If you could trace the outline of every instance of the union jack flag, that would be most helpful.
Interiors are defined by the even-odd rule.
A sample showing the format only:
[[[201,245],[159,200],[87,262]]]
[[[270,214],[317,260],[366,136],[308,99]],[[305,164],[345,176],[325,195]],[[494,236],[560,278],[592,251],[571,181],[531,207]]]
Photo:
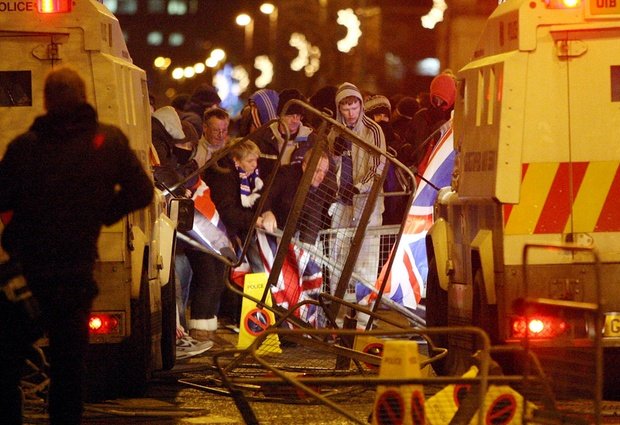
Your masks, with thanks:
[[[433,207],[438,195],[437,187],[442,188],[450,185],[452,173],[454,167],[455,153],[453,143],[452,121],[450,120],[440,128],[441,135],[440,139],[433,149],[427,162],[424,166],[423,178],[416,190],[406,221],[402,236],[396,252],[390,253],[395,256],[391,271],[383,268],[376,283],[377,290],[383,281],[385,273],[389,273],[383,296],[387,296],[393,301],[412,309],[416,308],[421,299],[425,297],[428,266],[425,238],[427,232],[433,222]],[[372,293],[371,298],[376,294]],[[426,182],[430,181],[432,185]]]
[[[323,281],[322,270],[320,265],[309,252],[291,242],[290,244],[276,285],[271,287],[271,292],[277,305],[287,309],[302,301],[316,299],[321,291]],[[278,241],[276,237],[268,235],[261,231],[257,231],[257,239],[263,265],[267,273],[271,273],[278,246]],[[313,304],[306,304],[293,313],[310,325],[318,326],[317,306]]]
[[[194,201],[194,222],[192,230],[188,232],[191,237],[205,246],[214,250],[219,253],[222,248],[227,247],[232,248],[232,244],[227,235],[226,228],[211,198],[210,189],[204,181],[200,180],[197,188],[192,197]]]

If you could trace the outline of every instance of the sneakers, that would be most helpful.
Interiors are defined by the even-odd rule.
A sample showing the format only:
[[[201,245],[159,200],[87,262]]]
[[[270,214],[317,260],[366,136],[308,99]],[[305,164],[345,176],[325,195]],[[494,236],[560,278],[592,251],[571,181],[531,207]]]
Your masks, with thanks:
[[[233,343],[217,335],[215,331],[210,331],[198,329],[190,329],[190,333],[191,337],[199,341],[208,341],[213,343],[220,349],[228,349],[234,347]]]
[[[176,340],[176,359],[181,360],[189,358],[203,353],[208,350],[212,348],[214,344],[212,341],[204,341],[202,342],[195,339],[188,335],[184,335],[184,336]]]

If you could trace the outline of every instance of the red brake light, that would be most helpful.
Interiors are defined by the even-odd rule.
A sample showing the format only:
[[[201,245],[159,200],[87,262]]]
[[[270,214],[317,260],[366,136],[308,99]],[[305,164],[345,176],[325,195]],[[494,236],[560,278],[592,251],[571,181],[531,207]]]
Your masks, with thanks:
[[[513,317],[511,321],[511,337],[520,339],[525,338],[527,333],[530,338],[541,339],[553,338],[562,335],[568,329],[568,325],[565,321],[555,317],[547,316],[531,316],[527,318],[520,316],[516,317]]]
[[[121,320],[117,315],[111,314],[91,314],[88,324],[89,328],[89,333],[95,335],[116,335],[120,334],[120,326]]]
[[[64,13],[71,12],[73,3],[72,0],[37,0],[37,8],[40,13]]]

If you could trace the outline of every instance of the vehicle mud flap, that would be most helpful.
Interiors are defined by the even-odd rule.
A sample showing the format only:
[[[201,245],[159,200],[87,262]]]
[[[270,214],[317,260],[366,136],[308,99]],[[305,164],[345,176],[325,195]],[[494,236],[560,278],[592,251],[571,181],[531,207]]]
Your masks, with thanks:
[[[603,383],[603,400],[613,400],[617,401],[620,400],[620,393],[617,388],[620,388],[620,369],[618,365],[620,361],[620,348],[616,347],[609,347],[604,350],[603,357],[604,362],[603,367],[604,374]]]
[[[173,261],[171,273],[171,277],[168,283],[161,288],[162,334],[161,345],[162,359],[162,366],[164,370],[169,370],[174,367],[176,358],[176,283],[174,265]]]
[[[86,354],[85,393],[85,401],[91,403],[100,402],[109,399],[117,398],[119,393],[119,388],[118,381],[120,374],[118,370],[120,349],[118,344],[89,344]]]
[[[121,372],[118,381],[120,396],[137,397],[144,395],[151,376],[151,336],[150,303],[150,291],[147,271],[143,270],[140,286],[140,294],[138,298],[131,300],[131,335],[121,345],[119,368]]]
[[[433,256],[428,259],[428,270],[426,296],[426,328],[447,326],[448,322],[448,294],[440,286],[437,273],[436,258]],[[446,375],[447,369],[448,357],[434,361],[432,367],[438,375]],[[434,344],[438,347],[448,347],[448,334],[436,334],[431,337]],[[447,355],[450,356],[450,351]]]

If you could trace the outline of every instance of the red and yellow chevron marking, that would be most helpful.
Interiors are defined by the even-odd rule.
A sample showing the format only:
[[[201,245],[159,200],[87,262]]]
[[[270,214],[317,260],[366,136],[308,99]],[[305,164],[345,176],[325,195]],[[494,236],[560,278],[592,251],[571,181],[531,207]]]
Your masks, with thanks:
[[[596,162],[531,163],[523,165],[520,198],[520,203],[515,205],[504,205],[504,234],[528,234],[607,232],[620,231],[620,161],[600,161]]]

